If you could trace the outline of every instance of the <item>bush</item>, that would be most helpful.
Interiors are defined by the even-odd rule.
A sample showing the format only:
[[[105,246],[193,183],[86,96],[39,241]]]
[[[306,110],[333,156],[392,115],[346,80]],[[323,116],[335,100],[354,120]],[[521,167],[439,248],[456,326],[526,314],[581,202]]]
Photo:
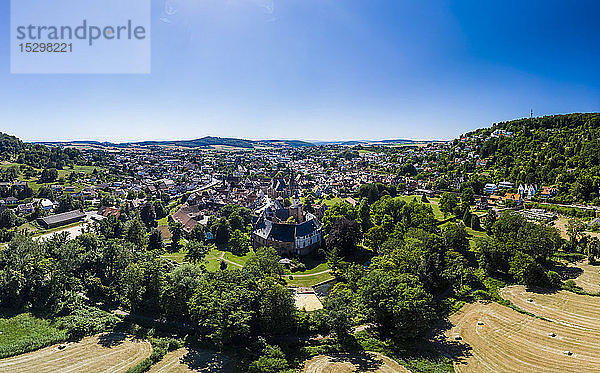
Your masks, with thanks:
[[[140,373],[145,372],[153,365],[159,362],[169,352],[181,347],[183,345],[178,340],[171,338],[150,338],[150,342],[152,346],[152,352],[150,356],[134,366],[128,369],[126,373]]]
[[[113,328],[120,320],[117,316],[105,311],[92,307],[86,307],[74,310],[70,315],[58,318],[56,325],[61,328],[66,330],[70,338],[78,338],[102,332]]]
[[[486,291],[480,289],[475,291],[470,295],[476,300],[491,300],[492,298],[490,294]]]
[[[562,282],[560,276],[557,272],[552,271],[548,271],[547,273],[547,277],[549,285],[554,288],[560,288],[562,284]]]

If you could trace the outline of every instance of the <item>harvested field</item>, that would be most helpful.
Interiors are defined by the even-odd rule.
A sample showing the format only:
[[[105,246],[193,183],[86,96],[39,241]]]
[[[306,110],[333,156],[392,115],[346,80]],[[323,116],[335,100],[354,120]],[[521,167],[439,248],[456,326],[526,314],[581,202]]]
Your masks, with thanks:
[[[600,310],[600,297],[580,295],[568,291],[546,292],[541,289],[532,289],[528,290],[524,285],[506,287],[500,291],[501,296],[506,299],[511,301],[514,305],[526,311],[566,326],[571,326],[591,330],[600,331],[600,320],[598,311]],[[599,339],[596,343],[600,343]]]
[[[150,355],[152,350],[151,346],[148,342],[131,339],[122,334],[107,334],[103,335],[85,338],[78,342],[70,342],[63,345],[58,344],[28,353],[0,360],[0,372],[40,373],[51,372],[98,372],[109,373],[123,372]]]
[[[392,359],[380,354],[372,352],[366,352],[361,354],[347,354],[349,353],[326,355],[319,355],[305,362],[302,373],[351,373],[355,372],[392,373],[404,373],[411,372]]]
[[[233,373],[237,372],[234,361],[217,353],[206,351],[197,351],[182,348],[169,353],[158,363],[149,370],[150,373],[190,373],[195,372],[210,373],[214,372]]]
[[[600,265],[593,265],[589,264],[587,260],[568,265],[569,268],[577,268],[583,271],[579,275],[573,279],[577,285],[581,287],[584,290],[591,293],[596,293],[600,292]]]
[[[587,330],[543,320],[526,315],[496,303],[477,302],[463,306],[459,311],[451,316],[449,321],[451,325],[445,332],[447,350],[455,359],[455,372],[596,372],[600,371],[600,357],[597,353],[597,347],[600,341],[600,332],[595,330]]]

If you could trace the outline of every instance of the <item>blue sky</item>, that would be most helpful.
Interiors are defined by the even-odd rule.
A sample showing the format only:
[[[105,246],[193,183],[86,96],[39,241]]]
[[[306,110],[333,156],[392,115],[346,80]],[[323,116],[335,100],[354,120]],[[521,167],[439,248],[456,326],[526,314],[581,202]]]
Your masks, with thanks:
[[[529,1],[271,0],[173,0],[167,15],[165,0],[152,0],[152,73],[147,75],[11,75],[9,49],[10,20],[8,0],[0,4],[0,130],[28,141],[57,140],[99,140],[118,141],[198,138],[208,135],[257,139],[279,138],[316,140],[410,138],[415,139],[450,139],[472,129],[488,126],[494,122],[527,116],[532,108],[535,115],[575,112],[600,111],[600,28],[597,22],[600,6],[599,1]]]

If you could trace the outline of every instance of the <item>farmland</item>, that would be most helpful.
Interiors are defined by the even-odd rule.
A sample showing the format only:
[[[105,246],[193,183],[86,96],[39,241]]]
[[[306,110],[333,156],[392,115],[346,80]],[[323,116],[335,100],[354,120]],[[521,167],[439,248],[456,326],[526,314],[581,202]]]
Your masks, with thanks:
[[[577,327],[584,329],[600,331],[600,320],[598,317],[598,311],[600,308],[600,297],[584,295],[580,295],[564,290],[553,293],[537,289],[534,291],[529,291],[523,286],[511,286],[501,290],[502,297],[510,301],[522,310],[566,326]]]
[[[409,371],[393,360],[381,354],[370,352],[352,354],[348,353],[329,355],[319,355],[305,362],[302,373],[330,373],[337,372],[341,373],[362,372],[366,371],[376,373],[400,373]]]
[[[600,266],[590,264],[586,261],[582,261],[574,264],[570,264],[569,267],[581,270],[581,273],[574,279],[575,283],[579,286],[585,291],[592,293],[596,293],[600,292]]]
[[[103,335],[85,338],[78,342],[70,342],[63,345],[54,345],[32,352],[0,360],[0,372],[42,373],[47,372],[93,372],[98,371],[107,372],[123,372],[150,355],[152,348],[148,342],[133,339],[121,334],[107,334]]]
[[[169,353],[158,363],[149,370],[150,373],[172,373],[203,372],[207,373],[212,372],[233,373],[237,371],[233,360],[225,357],[221,354],[211,352],[190,350],[182,348]]]
[[[527,315],[496,303],[486,303],[478,302],[466,305],[449,319],[451,326],[445,333],[450,352],[455,358],[455,372],[522,372],[527,370],[534,371],[594,372],[600,370],[600,359],[597,354],[597,343],[600,338],[600,330],[586,330],[581,328],[544,320]]]

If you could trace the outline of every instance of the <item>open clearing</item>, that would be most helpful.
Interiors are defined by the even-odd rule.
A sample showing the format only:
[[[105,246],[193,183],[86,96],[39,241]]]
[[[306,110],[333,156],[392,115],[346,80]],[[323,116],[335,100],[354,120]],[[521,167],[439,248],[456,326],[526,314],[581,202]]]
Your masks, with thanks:
[[[380,354],[372,352],[351,354],[346,353],[327,355],[319,355],[305,362],[302,373],[351,373],[355,372],[392,373],[404,373],[411,372],[392,359]]]
[[[151,345],[145,341],[131,339],[122,334],[115,333],[85,338],[78,342],[65,343],[65,348],[61,350],[58,344],[28,353],[0,360],[0,372],[40,373],[49,372],[98,372],[109,373],[123,372],[150,355],[152,350]]]
[[[598,311],[600,310],[600,297],[580,295],[564,290],[552,293],[539,289],[527,290],[524,285],[506,287],[500,291],[501,296],[506,299],[511,301],[514,305],[526,311],[566,326],[572,326],[592,330],[600,331],[600,320]],[[596,343],[600,343],[599,339]]]
[[[597,347],[600,341],[600,332],[543,320],[526,315],[496,303],[477,302],[466,305],[450,317],[449,321],[451,325],[445,332],[447,347],[455,359],[454,366],[456,372],[600,372],[600,357],[597,353]]]
[[[323,309],[323,305],[313,290],[310,292],[303,292],[297,290],[294,296],[295,301],[295,305],[298,309],[308,311],[313,311]]]
[[[239,372],[235,369],[235,364],[233,360],[218,353],[206,351],[197,351],[182,348],[169,353],[158,363],[149,370],[149,373],[186,373],[195,372],[210,373],[214,372],[233,373]]]

